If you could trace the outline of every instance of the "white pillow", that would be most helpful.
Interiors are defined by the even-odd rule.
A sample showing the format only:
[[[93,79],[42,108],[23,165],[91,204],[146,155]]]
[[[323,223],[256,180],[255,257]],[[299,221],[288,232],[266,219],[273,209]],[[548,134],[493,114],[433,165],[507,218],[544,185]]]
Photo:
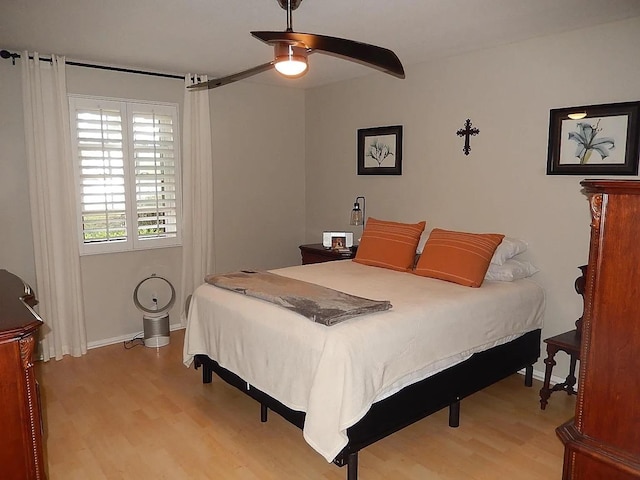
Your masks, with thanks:
[[[421,254],[428,239],[430,235],[431,231],[431,229],[427,230],[424,230],[419,240],[419,242],[416,251],[417,254]]]
[[[505,261],[527,250],[528,244],[522,240],[505,236],[495,251],[490,263],[494,265],[503,265]]]
[[[491,280],[504,281],[508,282],[528,277],[533,275],[539,271],[539,269],[529,262],[512,259],[508,259],[501,265],[490,264],[485,277],[486,280]]]

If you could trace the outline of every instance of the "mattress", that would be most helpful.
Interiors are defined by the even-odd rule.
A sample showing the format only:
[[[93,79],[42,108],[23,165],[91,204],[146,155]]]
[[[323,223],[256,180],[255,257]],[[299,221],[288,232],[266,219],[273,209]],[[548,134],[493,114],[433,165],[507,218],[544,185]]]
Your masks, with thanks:
[[[196,354],[205,354],[250,384],[292,409],[306,413],[303,435],[306,442],[331,462],[348,442],[346,430],[364,416],[373,403],[389,396],[406,386],[463,361],[473,354],[507,342],[525,333],[542,327],[545,300],[542,287],[527,279],[510,282],[485,281],[481,288],[470,288],[448,282],[361,264],[345,260],[271,270],[276,274],[318,284],[354,295],[377,300],[389,300],[393,306],[390,310],[357,317],[329,327],[315,323],[302,316],[270,303],[206,284],[197,288],[192,297],[184,343],[183,361],[188,367]]]

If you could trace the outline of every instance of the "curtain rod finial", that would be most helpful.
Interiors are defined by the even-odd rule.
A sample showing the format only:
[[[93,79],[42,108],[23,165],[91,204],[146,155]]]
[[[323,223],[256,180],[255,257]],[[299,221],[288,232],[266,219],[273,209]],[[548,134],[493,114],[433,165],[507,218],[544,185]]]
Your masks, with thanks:
[[[12,53],[7,50],[2,49],[4,50],[0,50],[0,57],[4,59],[8,59],[11,58],[13,66],[15,63],[16,58],[20,58],[20,55],[17,53]]]

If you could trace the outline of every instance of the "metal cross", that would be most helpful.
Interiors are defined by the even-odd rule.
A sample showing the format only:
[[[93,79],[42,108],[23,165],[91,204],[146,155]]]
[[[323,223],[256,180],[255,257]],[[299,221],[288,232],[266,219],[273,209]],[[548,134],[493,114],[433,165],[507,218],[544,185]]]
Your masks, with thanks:
[[[465,123],[465,129],[460,129],[456,132],[458,136],[465,136],[465,144],[463,148],[464,155],[468,155],[471,149],[469,141],[470,141],[470,136],[474,136],[480,133],[479,129],[475,128],[476,127],[471,128],[471,122],[468,118]]]

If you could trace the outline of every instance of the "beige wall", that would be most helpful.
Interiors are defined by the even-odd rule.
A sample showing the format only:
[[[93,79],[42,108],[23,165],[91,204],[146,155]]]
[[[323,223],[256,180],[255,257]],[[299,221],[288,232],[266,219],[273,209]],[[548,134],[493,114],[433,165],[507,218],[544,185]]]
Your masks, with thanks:
[[[216,271],[227,271],[245,267],[271,268],[296,264],[300,259],[298,246],[304,239],[304,96],[303,91],[245,83],[211,92],[214,163],[214,198]],[[137,283],[153,273],[165,277],[180,291],[181,247],[134,252],[85,256],[81,258],[81,265],[88,339],[90,345],[97,345],[132,336],[142,329],[142,314],[135,309],[131,296]],[[16,273],[35,285],[35,273],[31,235],[20,82],[20,66],[11,66],[10,62],[0,62],[0,139],[2,143],[2,161],[0,219],[0,266]],[[70,67],[67,71],[68,92],[72,93],[179,103],[182,110],[183,81]],[[171,323],[179,323],[180,304],[170,311]]]
[[[259,85],[248,82],[240,82],[211,91],[212,127],[214,151],[215,232],[217,259],[216,268],[220,273],[241,268],[273,268],[301,263],[298,246],[304,241],[305,190],[304,109],[304,94],[302,90]]]
[[[0,232],[0,267],[18,275],[24,280],[35,287],[35,269],[33,261],[33,247],[29,203],[28,178],[25,156],[24,129],[20,80],[20,70],[18,66],[12,66],[10,61],[0,61]]]
[[[308,91],[306,114],[306,230],[307,241],[318,241],[324,229],[350,229],[347,216],[356,195],[366,195],[368,216],[399,221],[427,220],[429,228],[438,227],[480,232],[500,232],[527,240],[530,246],[525,256],[541,269],[534,279],[545,288],[547,303],[544,338],[570,329],[583,308],[572,284],[579,273],[577,266],[587,263],[589,224],[590,220],[586,198],[580,193],[579,176],[546,176],[549,109],[570,106],[640,100],[640,58],[636,49],[640,43],[640,17],[631,20],[466,54],[407,68],[407,79],[401,81],[379,74]],[[356,176],[356,130],[362,128],[398,124],[404,125],[403,176]],[[455,134],[469,117],[481,133],[471,139],[471,155],[462,154],[463,140]],[[566,365],[561,357],[557,376]],[[540,361],[535,369],[542,370],[544,366]]]

